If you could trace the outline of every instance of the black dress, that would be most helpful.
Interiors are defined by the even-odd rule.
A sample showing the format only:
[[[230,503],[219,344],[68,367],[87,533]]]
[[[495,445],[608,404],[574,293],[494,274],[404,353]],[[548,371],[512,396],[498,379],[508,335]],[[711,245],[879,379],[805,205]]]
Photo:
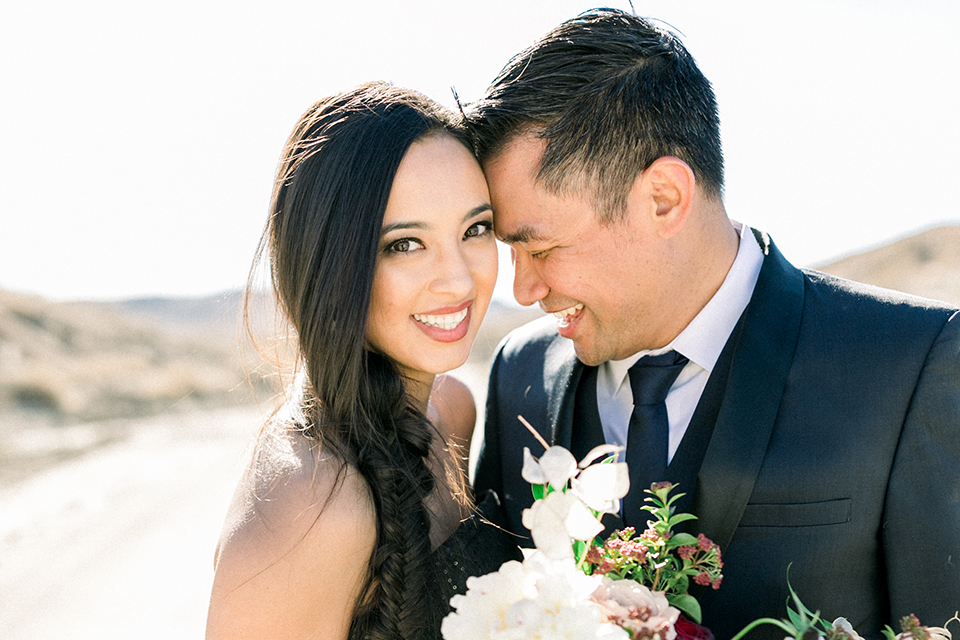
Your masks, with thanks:
[[[503,563],[512,560],[523,560],[518,546],[519,538],[502,528],[504,520],[501,505],[494,491],[488,491],[474,513],[457,528],[455,532],[432,553],[434,587],[427,607],[428,613],[422,623],[426,634],[422,637],[431,640],[443,640],[440,630],[442,621],[452,610],[449,603],[454,595],[467,593],[466,582],[469,577],[482,575],[498,570]],[[365,640],[356,623],[350,631],[350,640]],[[372,610],[364,615],[376,615]]]
[[[431,628],[435,630],[434,638],[441,639],[440,624],[443,618],[453,610],[448,603],[454,595],[466,593],[466,582],[469,577],[486,574],[498,570],[503,563],[512,560],[522,561],[522,555],[518,546],[520,539],[505,530],[501,504],[493,491],[488,491],[474,514],[463,523],[433,554],[436,571],[437,595],[435,606],[435,617]]]

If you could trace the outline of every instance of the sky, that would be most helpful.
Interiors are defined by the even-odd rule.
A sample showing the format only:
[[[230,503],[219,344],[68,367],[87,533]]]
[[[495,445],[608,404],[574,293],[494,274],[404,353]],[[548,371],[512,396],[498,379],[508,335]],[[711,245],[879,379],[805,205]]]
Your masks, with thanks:
[[[208,295],[243,286],[266,215],[274,172],[283,142],[299,116],[317,99],[364,81],[380,79],[418,90],[451,107],[453,86],[465,102],[478,98],[508,59],[552,27],[597,4],[571,0],[518,0],[386,2],[167,0],[161,2],[34,0],[0,7],[0,287],[58,300]],[[767,231],[794,265],[813,266],[940,224],[960,223],[956,194],[960,162],[960,4],[952,0],[806,0],[798,1],[634,0],[636,14],[661,20],[678,33],[717,90],[726,163],[726,207],[730,217]],[[502,268],[497,297],[509,298],[511,272]],[[630,10],[630,3],[610,0],[606,5]]]

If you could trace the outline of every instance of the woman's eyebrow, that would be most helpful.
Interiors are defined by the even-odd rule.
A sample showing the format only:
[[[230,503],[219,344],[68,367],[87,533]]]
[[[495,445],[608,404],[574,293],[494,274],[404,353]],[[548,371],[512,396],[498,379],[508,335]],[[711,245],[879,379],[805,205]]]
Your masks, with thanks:
[[[429,228],[429,225],[423,222],[411,221],[401,221],[399,222],[395,222],[384,226],[381,231],[381,237],[392,231],[399,229],[408,229],[423,230]]]
[[[464,222],[483,213],[487,211],[492,211],[492,207],[489,203],[485,203],[470,210],[463,218]]]
[[[400,229],[407,229],[422,230],[430,228],[427,223],[418,221],[399,221],[384,226],[381,231],[381,236],[385,235],[390,232]],[[472,208],[463,218],[464,222],[487,211],[492,211],[491,205],[487,203]]]

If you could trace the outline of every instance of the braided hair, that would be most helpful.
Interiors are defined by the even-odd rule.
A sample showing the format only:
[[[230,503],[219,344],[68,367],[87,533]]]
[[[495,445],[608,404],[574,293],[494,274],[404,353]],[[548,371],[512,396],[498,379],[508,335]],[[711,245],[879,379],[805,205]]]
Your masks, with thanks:
[[[376,542],[351,627],[350,637],[377,640],[415,640],[424,636],[432,578],[428,514],[424,501],[434,487],[434,476],[427,464],[434,428],[408,398],[400,371],[390,359],[369,349],[365,334],[383,217],[397,168],[413,142],[443,133],[470,145],[458,118],[423,95],[382,83],[369,83],[317,102],[301,117],[285,146],[279,166],[268,220],[257,256],[268,255],[272,284],[280,306],[297,336],[304,383],[301,395],[302,431],[338,457],[341,477],[347,465],[356,469],[368,485],[376,511]]]

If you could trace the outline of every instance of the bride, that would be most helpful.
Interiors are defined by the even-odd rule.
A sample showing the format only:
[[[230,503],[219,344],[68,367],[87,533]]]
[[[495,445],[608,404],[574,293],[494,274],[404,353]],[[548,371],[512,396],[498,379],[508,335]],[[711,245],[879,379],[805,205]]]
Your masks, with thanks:
[[[295,398],[261,431],[253,461],[235,495],[218,548],[206,638],[438,639],[440,618],[448,611],[447,600],[470,576],[494,570],[516,550],[497,529],[472,520],[464,486],[464,463],[476,417],[475,402],[464,384],[440,374],[464,363],[489,303],[496,278],[497,257],[487,185],[458,118],[422,95],[378,82],[319,101],[299,120],[281,156],[269,217],[257,256],[268,262],[279,305],[297,335],[301,372]]]

